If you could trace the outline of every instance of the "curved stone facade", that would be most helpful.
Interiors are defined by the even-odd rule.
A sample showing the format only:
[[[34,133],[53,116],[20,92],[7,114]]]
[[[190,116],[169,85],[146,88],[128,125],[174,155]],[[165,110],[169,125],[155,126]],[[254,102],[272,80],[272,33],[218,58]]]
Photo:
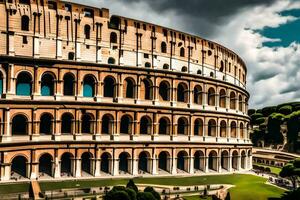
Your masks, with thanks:
[[[197,174],[215,172],[227,172],[247,170],[252,167],[252,146],[249,140],[247,106],[249,95],[246,90],[246,67],[242,60],[233,52],[218,44],[198,37],[155,25],[119,16],[109,16],[109,10],[94,8],[60,1],[0,0],[0,11],[4,14],[0,16],[0,60],[1,70],[0,140],[1,181],[6,181],[14,179],[44,179],[84,177],[136,176],[142,174],[156,175]]]

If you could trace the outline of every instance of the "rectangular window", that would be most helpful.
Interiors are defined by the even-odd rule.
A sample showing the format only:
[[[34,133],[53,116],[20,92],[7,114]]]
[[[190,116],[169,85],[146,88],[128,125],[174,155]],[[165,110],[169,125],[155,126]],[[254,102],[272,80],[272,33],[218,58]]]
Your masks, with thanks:
[[[144,53],[146,54],[143,55],[145,56],[143,57],[148,59],[149,58],[149,54]]]
[[[168,35],[168,31],[165,29],[163,29],[163,33],[166,38]]]
[[[87,17],[92,18],[94,15],[94,11],[91,9],[85,8],[84,11],[84,16]]]
[[[72,5],[70,4],[65,4],[65,11],[70,12],[72,11]]]
[[[22,44],[28,44],[27,36],[23,36],[22,42],[24,43]]]
[[[56,2],[50,1],[48,1],[48,9],[51,9],[56,10],[57,8],[57,6]]]

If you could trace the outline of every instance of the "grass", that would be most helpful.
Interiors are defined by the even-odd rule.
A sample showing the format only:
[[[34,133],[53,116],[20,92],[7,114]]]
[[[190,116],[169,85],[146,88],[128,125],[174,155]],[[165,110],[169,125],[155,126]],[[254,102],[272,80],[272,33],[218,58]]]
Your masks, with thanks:
[[[266,167],[270,168],[271,172],[275,174],[279,175],[280,172],[282,168],[278,167],[268,166],[270,165],[256,164],[255,162],[255,165],[259,166]]]
[[[18,193],[27,192],[29,190],[30,184],[28,183],[12,183],[10,184],[0,184],[0,194],[5,194]]]
[[[168,185],[175,186],[179,185],[184,186],[200,185],[215,184],[231,184],[237,186],[230,189],[231,199],[236,200],[266,200],[271,197],[276,198],[280,197],[284,191],[282,189],[269,185],[265,184],[266,180],[265,178],[252,175],[235,174],[231,175],[226,175],[191,177],[175,177],[153,178],[134,178],[135,183],[149,184]],[[124,179],[105,179],[101,180],[91,180],[69,181],[44,182],[40,182],[41,190],[54,190],[64,188],[81,188],[98,187],[118,185],[122,184],[126,184],[128,180]],[[11,186],[0,185],[0,193],[3,194],[2,192],[11,192],[11,189],[15,190],[24,191],[28,191],[28,186]],[[187,200],[200,199],[199,197],[195,196],[193,197],[186,197]],[[6,187],[6,189],[2,188]]]
[[[199,195],[197,196],[187,196],[183,198],[186,200],[212,200],[212,197],[202,198],[201,199]]]

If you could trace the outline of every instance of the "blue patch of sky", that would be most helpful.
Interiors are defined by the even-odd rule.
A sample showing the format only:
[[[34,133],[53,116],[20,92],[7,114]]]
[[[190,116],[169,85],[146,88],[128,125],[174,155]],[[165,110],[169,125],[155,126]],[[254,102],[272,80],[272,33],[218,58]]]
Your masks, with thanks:
[[[259,33],[264,36],[268,38],[275,39],[280,39],[281,41],[270,42],[266,42],[262,45],[272,47],[278,47],[282,46],[285,47],[289,46],[292,42],[296,42],[300,43],[300,9],[292,9],[294,10],[289,10],[279,13],[283,16],[293,16],[297,18],[295,21],[289,22],[280,26],[276,28],[272,28],[268,27],[263,29],[264,30],[258,30]]]

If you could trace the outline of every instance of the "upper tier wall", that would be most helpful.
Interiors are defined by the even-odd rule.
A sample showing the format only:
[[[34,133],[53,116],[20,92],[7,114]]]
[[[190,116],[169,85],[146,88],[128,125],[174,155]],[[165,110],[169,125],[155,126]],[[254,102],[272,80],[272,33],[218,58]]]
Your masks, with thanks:
[[[230,50],[216,43],[191,35],[159,26],[123,17],[115,16],[109,17],[109,11],[105,9],[93,8],[81,5],[59,1],[8,0],[6,1],[0,0],[0,12],[3,13],[0,17],[0,55],[21,56],[52,59],[67,60],[75,60],[79,61],[116,64],[128,66],[149,67],[156,69],[165,69],[203,75],[223,80],[237,85],[243,88],[246,88],[246,67],[241,58]]]

